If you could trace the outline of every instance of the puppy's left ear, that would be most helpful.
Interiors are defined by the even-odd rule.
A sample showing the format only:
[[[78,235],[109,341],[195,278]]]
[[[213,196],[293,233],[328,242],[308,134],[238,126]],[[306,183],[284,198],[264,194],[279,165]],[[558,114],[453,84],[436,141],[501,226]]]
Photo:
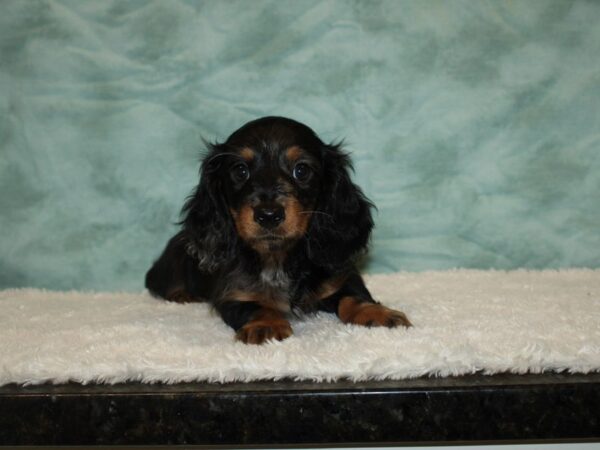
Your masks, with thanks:
[[[365,250],[368,244],[373,224],[371,209],[374,205],[367,199],[359,187],[352,182],[350,176],[352,166],[348,155],[342,151],[340,144],[323,145],[322,151],[323,173],[320,193],[307,235],[307,249],[308,255],[312,262],[321,267],[334,271],[341,270],[354,264],[353,257]]]

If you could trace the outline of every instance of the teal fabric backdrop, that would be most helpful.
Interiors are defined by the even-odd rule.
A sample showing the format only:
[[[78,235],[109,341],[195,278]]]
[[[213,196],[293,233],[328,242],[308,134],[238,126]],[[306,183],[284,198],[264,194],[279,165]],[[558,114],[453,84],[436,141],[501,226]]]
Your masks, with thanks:
[[[196,182],[203,138],[219,141],[248,120],[265,115],[286,115],[308,124],[326,140],[345,138],[356,164],[355,179],[379,207],[371,255],[364,270],[372,272],[457,268],[520,268],[600,267],[600,1],[181,1],[49,1],[2,0],[0,8],[0,287],[33,286],[58,289],[141,290],[144,273],[174,230],[180,207]]]

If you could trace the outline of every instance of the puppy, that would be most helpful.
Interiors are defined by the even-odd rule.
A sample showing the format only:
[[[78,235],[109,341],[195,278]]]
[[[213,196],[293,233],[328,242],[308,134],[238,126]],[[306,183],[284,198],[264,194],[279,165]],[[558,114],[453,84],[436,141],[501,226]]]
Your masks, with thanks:
[[[249,122],[236,131],[223,143],[212,144],[201,166],[200,182],[183,207],[181,229],[168,243],[162,254],[146,274],[146,286],[153,295],[176,302],[209,301],[227,324],[236,331],[236,339],[249,344],[260,344],[270,339],[282,340],[293,334],[288,318],[290,314],[323,311],[336,314],[342,322],[366,326],[412,326],[404,313],[383,306],[373,299],[355,266],[355,258],[366,249],[373,225],[370,202],[350,178],[351,163],[347,154],[337,144],[325,144],[307,125],[282,117],[266,117]]]

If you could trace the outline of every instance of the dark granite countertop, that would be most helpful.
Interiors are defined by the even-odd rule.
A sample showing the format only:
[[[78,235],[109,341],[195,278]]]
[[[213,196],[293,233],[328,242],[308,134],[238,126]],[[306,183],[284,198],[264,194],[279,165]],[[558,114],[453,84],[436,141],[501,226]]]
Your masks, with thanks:
[[[600,440],[600,373],[584,375],[553,374],[476,376],[389,381],[319,383],[286,381],[220,384],[197,383],[168,385],[130,383],[115,385],[47,385],[23,387],[12,385],[0,387],[0,445],[200,445],[283,446],[288,445],[425,444],[479,442],[586,441]]]

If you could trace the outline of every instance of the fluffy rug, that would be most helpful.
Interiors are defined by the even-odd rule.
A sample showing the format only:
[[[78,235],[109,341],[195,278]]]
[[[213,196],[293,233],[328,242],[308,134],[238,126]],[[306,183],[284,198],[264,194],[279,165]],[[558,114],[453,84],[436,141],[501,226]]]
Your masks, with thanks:
[[[337,380],[398,379],[428,375],[441,376],[474,373],[564,371],[585,373],[600,370],[600,270],[573,269],[561,271],[458,271],[377,275],[366,278],[371,289],[380,302],[404,310],[415,326],[410,329],[382,329],[343,325],[333,315],[323,314],[292,322],[294,336],[282,342],[271,342],[262,346],[250,346],[234,341],[232,331],[204,304],[174,304],[154,299],[146,293],[108,293],[58,292],[30,289],[0,291],[0,384],[79,381],[116,383],[131,380],[150,382],[214,381],[218,382],[289,378],[300,380]]]

